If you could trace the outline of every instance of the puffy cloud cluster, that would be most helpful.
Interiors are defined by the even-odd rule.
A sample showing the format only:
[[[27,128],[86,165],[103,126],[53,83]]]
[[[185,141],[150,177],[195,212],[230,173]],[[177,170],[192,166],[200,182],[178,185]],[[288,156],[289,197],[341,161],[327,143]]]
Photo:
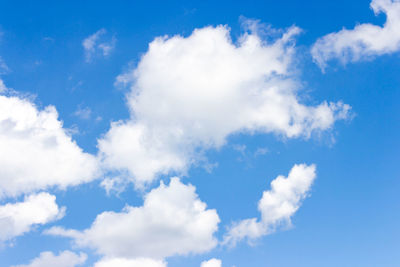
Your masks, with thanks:
[[[56,203],[56,197],[47,193],[42,193],[25,197],[24,202],[8,203],[4,205],[0,205],[0,243],[6,241],[30,231],[35,225],[42,225],[57,220],[64,216],[65,212],[65,208],[60,208]]]
[[[110,129],[98,142],[98,158],[85,152],[76,144],[63,126],[54,107],[49,106],[40,111],[31,101],[20,97],[0,95],[0,198],[14,197],[55,187],[62,189],[94,180],[101,172],[100,164],[105,170],[116,173],[116,177],[107,178],[101,184],[108,190],[121,191],[129,179],[139,187],[154,181],[158,175],[174,173],[184,174],[189,167],[203,159],[204,150],[222,147],[232,134],[273,133],[287,138],[308,137],[313,133],[330,129],[336,121],[347,117],[350,107],[340,102],[334,103],[323,102],[312,106],[301,103],[298,91],[301,86],[296,79],[293,61],[295,52],[294,39],[301,29],[295,27],[290,28],[272,41],[266,41],[259,33],[257,24],[247,22],[250,30],[241,35],[236,42],[231,41],[229,28],[225,26],[209,27],[195,30],[190,36],[159,37],[153,41],[135,69],[118,77],[118,81],[130,84],[131,88],[126,100],[131,114],[129,120],[113,122]],[[145,195],[142,207],[127,206],[120,212],[109,211],[99,214],[88,229],[80,231],[54,227],[45,233],[72,238],[77,247],[94,249],[102,258],[93,266],[98,267],[118,266],[125,267],[166,267],[165,257],[207,252],[218,244],[215,234],[220,220],[218,214],[199,199],[194,186],[184,184],[177,178],[172,178],[168,186],[163,183]],[[261,220],[255,218],[241,221],[231,228],[224,241],[232,244],[244,238],[253,239],[272,232],[281,224],[288,224],[306,196],[315,177],[315,166],[295,165],[287,178],[279,176],[272,182],[270,191],[265,191],[259,205]],[[54,196],[45,193],[27,196],[23,202],[0,205],[0,241],[5,241],[29,231],[34,226],[53,221],[64,216],[64,209],[57,206]],[[56,256],[51,252],[44,252],[25,267],[48,266],[72,267],[86,262],[86,255],[65,251]],[[107,55],[113,47],[113,43],[101,43],[99,38],[107,32],[101,29],[83,41],[87,62],[98,52]],[[201,267],[220,267],[222,262],[216,258],[202,263]],[[8,90],[0,79],[0,93]],[[267,153],[262,149],[256,153]]]
[[[315,106],[310,106],[300,103],[298,93],[300,86],[293,74],[294,39],[301,29],[292,26],[278,38],[272,41],[265,41],[257,32],[257,25],[253,23],[250,31],[242,34],[235,43],[230,39],[230,31],[227,26],[207,27],[194,30],[190,36],[159,37],[150,43],[148,51],[143,55],[135,69],[118,77],[118,82],[130,84],[131,90],[127,97],[131,116],[130,120],[113,122],[109,131],[98,143],[99,152],[104,164],[108,169],[120,171],[131,177],[137,186],[141,186],[152,181],[159,175],[173,172],[183,174],[193,164],[199,162],[205,149],[223,147],[229,135],[241,133],[274,133],[288,138],[301,137],[309,137],[311,133],[330,129],[336,120],[346,118],[350,107],[340,102],[336,103],[324,102]]]
[[[329,34],[319,39],[313,46],[311,51],[314,60],[322,69],[326,68],[328,61],[335,58],[339,59],[343,64],[370,58],[373,56],[386,54],[396,52],[400,50],[400,31],[398,30],[400,26],[400,1],[396,0],[372,0],[371,7],[376,15],[382,12],[386,14],[387,19],[383,27],[367,23],[357,25],[353,30],[344,29],[338,32]]]
[[[122,212],[104,212],[97,216],[91,227],[83,231],[67,230],[57,227],[48,230],[47,234],[64,236],[73,238],[76,245],[95,249],[98,253],[106,257],[105,263],[112,261],[130,262],[125,260],[136,260],[140,258],[148,258],[159,260],[175,255],[184,255],[190,253],[202,253],[214,248],[218,243],[214,235],[218,228],[219,218],[216,211],[211,209],[206,209],[206,204],[200,200],[195,192],[195,186],[182,184],[178,178],[172,178],[168,186],[161,183],[159,187],[149,192],[145,197],[143,206],[139,207],[126,206]]]
[[[251,241],[265,235],[273,233],[278,227],[283,225],[290,226],[291,222],[291,218],[301,206],[302,202],[307,196],[313,182],[316,177],[315,169],[315,165],[310,165],[300,164],[293,167],[287,177],[279,176],[271,182],[271,189],[263,192],[263,195],[258,204],[258,209],[261,214],[261,221],[256,218],[246,219],[236,223],[231,227],[223,242],[229,245],[234,245],[239,241],[246,238]]]
[[[33,259],[30,263],[26,265],[22,265],[12,266],[13,267],[67,267],[75,267],[84,263],[87,259],[87,255],[83,253],[77,254],[70,251],[64,251],[59,253],[59,255],[55,255],[51,252],[42,252],[39,257]],[[119,265],[114,265],[117,266]]]
[[[55,186],[64,189],[68,186],[76,185],[93,180],[98,174],[98,161],[94,156],[84,152],[71,138],[67,130],[63,128],[62,123],[58,118],[57,110],[51,105],[40,111],[31,101],[20,97],[0,95],[0,197],[14,197],[24,193],[28,193]]]

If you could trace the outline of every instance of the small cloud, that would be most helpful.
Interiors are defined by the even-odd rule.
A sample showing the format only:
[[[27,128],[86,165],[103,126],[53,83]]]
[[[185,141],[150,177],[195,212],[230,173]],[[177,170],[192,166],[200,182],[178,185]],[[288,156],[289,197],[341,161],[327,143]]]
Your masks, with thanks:
[[[127,179],[126,179],[122,177],[114,177],[112,178],[106,178],[102,181],[100,185],[104,188],[108,196],[112,193],[115,193],[117,196],[124,191],[129,183],[128,183]]]
[[[218,162],[211,163],[207,161],[207,162],[204,163],[203,167],[207,173],[212,173],[213,170],[219,166]]]
[[[114,35],[111,40],[111,42],[107,43],[102,43],[98,45],[98,47],[102,52],[103,56],[107,57],[114,48],[116,43],[116,39]]]
[[[55,41],[55,39],[51,37],[46,36],[46,37],[43,38],[44,41],[53,42]]]
[[[186,16],[191,15],[195,13],[196,13],[197,9],[195,8],[184,8],[184,15]]]
[[[77,110],[74,113],[75,116],[81,119],[86,120],[90,119],[92,112],[90,108],[88,107],[84,107],[78,106]]]
[[[239,152],[243,155],[245,154],[247,146],[246,148],[246,145],[245,145],[236,144],[232,146],[234,150],[238,151]]]
[[[313,164],[309,165],[303,164],[295,164],[290,171],[287,177],[280,175],[275,178],[271,183],[270,188],[264,191],[261,198],[258,203],[258,209],[261,214],[260,219],[255,217],[246,219],[233,223],[229,229],[222,242],[223,245],[234,246],[240,241],[246,239],[250,245],[259,238],[266,235],[270,235],[280,229],[284,230],[289,229],[292,225],[291,219],[301,206],[303,202],[310,194],[311,187],[316,177],[316,166]]]
[[[78,126],[75,124],[74,124],[70,127],[65,129],[66,133],[70,136],[76,135],[80,133]]]
[[[255,152],[254,153],[254,157],[262,156],[268,153],[269,151],[267,148],[263,147],[261,148],[257,148]]]
[[[83,40],[82,45],[84,49],[85,53],[85,59],[87,63],[91,62],[94,56],[97,55],[101,55],[104,57],[108,56],[115,47],[117,41],[114,35],[111,39],[112,40],[107,41],[105,36],[107,33],[106,29],[102,28],[93,34]]]
[[[78,82],[71,87],[70,91],[73,92],[79,88],[83,85],[83,81],[80,81]],[[68,80],[72,80],[72,79],[71,75],[68,79]]]
[[[247,168],[252,167],[252,161],[256,158],[260,156],[264,155],[270,151],[265,147],[260,147],[255,150],[255,151],[251,149],[247,148],[247,146],[243,144],[234,144],[233,146],[232,144],[232,149],[240,153],[241,154],[237,157],[237,161],[245,163]]]

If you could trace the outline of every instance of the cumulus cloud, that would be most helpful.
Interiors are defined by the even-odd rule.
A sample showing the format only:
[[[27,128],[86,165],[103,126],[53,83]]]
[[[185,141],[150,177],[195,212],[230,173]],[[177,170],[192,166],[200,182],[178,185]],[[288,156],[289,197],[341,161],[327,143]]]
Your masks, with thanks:
[[[368,23],[357,25],[353,30],[344,29],[338,32],[329,34],[317,40],[311,50],[314,61],[323,69],[326,68],[328,60],[337,58],[344,64],[370,58],[374,56],[392,53],[400,50],[400,31],[398,30],[400,26],[400,1],[396,0],[373,0],[370,5],[375,15],[385,13],[387,17],[386,21],[382,27]]]
[[[222,265],[222,264],[221,260],[213,258],[214,259],[207,260],[209,261],[204,261],[202,262],[200,267],[221,267]]]
[[[94,249],[100,254],[108,258],[123,258],[127,259],[148,258],[160,260],[166,257],[176,255],[184,255],[190,253],[200,253],[208,251],[217,245],[217,241],[214,235],[218,228],[219,218],[215,210],[206,208],[206,204],[200,200],[195,192],[195,186],[182,184],[178,178],[172,178],[169,185],[160,184],[158,188],[154,189],[145,196],[143,206],[139,207],[126,206],[122,212],[104,212],[97,216],[91,227],[83,231],[67,230],[57,227],[49,229],[46,234],[64,236],[73,238],[76,245],[80,247],[89,247]]]
[[[75,185],[93,180],[97,176],[98,164],[96,157],[86,153],[72,140],[67,131],[62,125],[62,121],[58,120],[58,115],[56,110],[52,105],[40,110],[30,101],[19,97],[0,95],[0,197],[13,196],[36,191],[54,186],[64,189],[68,186]]]
[[[312,132],[318,132],[330,129],[336,120],[346,118],[350,107],[340,102],[336,103],[323,102],[315,106],[308,106],[299,102],[298,91],[301,86],[296,80],[293,60],[295,52],[294,47],[294,38],[301,30],[295,26],[282,33],[280,37],[272,41],[265,40],[259,34],[254,21],[249,28],[254,30],[243,33],[235,43],[230,39],[230,31],[227,26],[207,27],[194,30],[190,36],[159,37],[150,43],[148,51],[141,58],[136,68],[118,77],[117,82],[131,85],[131,90],[127,97],[131,118],[125,121],[113,122],[109,131],[98,143],[100,157],[107,168],[125,173],[135,182],[136,186],[142,186],[152,181],[159,175],[173,172],[184,175],[188,168],[203,159],[202,152],[211,148],[219,148],[225,144],[229,135],[241,133],[274,133],[286,138],[303,137],[308,138]]]
[[[95,263],[94,267],[146,267],[165,267],[168,265],[163,261],[144,258],[133,259],[119,258],[114,258],[110,259],[103,259],[98,262]]]
[[[56,267],[74,267],[82,264],[87,260],[87,255],[83,253],[77,254],[73,252],[69,251],[64,251],[59,253],[59,255],[55,255],[51,252],[42,252],[39,257],[32,260],[29,264],[25,265],[17,265],[11,267]]]
[[[86,62],[91,62],[93,57],[98,53],[105,57],[108,56],[115,47],[116,43],[116,39],[114,36],[109,40],[103,40],[104,34],[105,36],[107,32],[106,29],[102,28],[93,34],[84,39],[82,43],[85,52],[85,56]]]
[[[310,165],[300,164],[293,167],[287,177],[279,176],[271,182],[271,189],[263,192],[263,195],[258,204],[258,209],[261,214],[261,219],[253,218],[243,220],[233,224],[226,235],[223,244],[234,245],[240,240],[245,239],[252,241],[262,236],[274,233],[279,226],[291,226],[291,218],[301,206],[302,202],[307,196],[313,182],[316,177],[315,169],[315,165]]]
[[[65,208],[60,208],[56,203],[56,197],[47,193],[42,193],[25,197],[24,202],[10,203],[0,206],[0,243],[6,241],[30,231],[36,225],[42,225],[54,221],[63,217],[65,213]]]

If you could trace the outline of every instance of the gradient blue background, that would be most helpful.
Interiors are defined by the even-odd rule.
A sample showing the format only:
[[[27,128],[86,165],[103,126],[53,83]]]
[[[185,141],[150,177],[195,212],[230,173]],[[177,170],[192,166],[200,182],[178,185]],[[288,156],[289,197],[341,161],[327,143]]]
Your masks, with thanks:
[[[110,121],[129,117],[124,101],[124,89],[114,87],[115,77],[137,63],[141,54],[146,52],[148,43],[157,36],[178,34],[189,35],[194,28],[210,25],[226,24],[231,27],[233,40],[241,34],[239,16],[258,19],[277,28],[285,28],[294,24],[305,30],[298,40],[299,66],[307,103],[342,100],[353,107],[354,118],[347,122],[338,122],[333,129],[334,143],[329,134],[309,139],[283,140],[272,135],[231,136],[229,144],[220,151],[209,151],[208,158],[219,165],[211,174],[200,168],[193,168],[184,182],[194,184],[200,197],[211,208],[216,208],[222,221],[218,234],[220,238],[231,221],[258,216],[257,203],[270,181],[280,174],[286,175],[294,163],[316,163],[318,177],[312,189],[312,194],[293,218],[294,228],[261,238],[253,247],[244,242],[232,249],[219,247],[207,254],[167,258],[170,267],[184,267],[199,266],[201,261],[214,257],[220,258],[225,266],[247,267],[298,266],[400,266],[400,140],[400,53],[379,57],[373,60],[344,66],[333,64],[324,75],[311,60],[309,49],[318,37],[345,27],[351,28],[357,23],[383,24],[385,16],[375,16],[369,8],[369,1],[313,1],[309,0],[253,1],[10,1],[0,0],[0,55],[11,70],[2,77],[8,87],[38,96],[35,101],[40,106],[55,105],[66,127],[78,127],[81,132],[73,137],[84,150],[96,154],[96,139],[107,131]],[[108,210],[120,210],[125,204],[142,205],[141,194],[130,188],[119,196],[107,196],[96,182],[64,191],[55,191],[59,205],[67,205],[67,216],[53,224],[78,229],[86,229],[100,212]],[[41,235],[42,230],[51,224],[16,239],[13,246],[0,248],[0,267],[26,263],[48,249],[55,252],[71,248],[69,240]],[[85,62],[82,40],[101,28],[107,29],[109,35],[117,38],[116,48],[108,58],[97,58],[89,64]],[[86,121],[72,115],[79,106],[90,108],[93,113],[92,120]],[[256,158],[251,155],[259,146],[268,148],[268,154]],[[248,154],[244,156],[234,149],[234,144],[246,145]],[[98,259],[92,253],[86,266]],[[100,116],[104,119],[96,123],[95,116]]]

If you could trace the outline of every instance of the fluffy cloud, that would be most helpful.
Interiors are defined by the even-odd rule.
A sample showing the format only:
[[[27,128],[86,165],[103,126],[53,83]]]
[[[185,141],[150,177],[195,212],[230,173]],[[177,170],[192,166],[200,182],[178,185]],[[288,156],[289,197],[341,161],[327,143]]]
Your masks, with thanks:
[[[211,259],[207,261],[202,262],[200,267],[221,267],[222,265],[222,264],[221,260],[213,258],[214,259]]]
[[[294,38],[301,30],[296,27],[291,27],[276,40],[268,42],[257,34],[257,24],[253,23],[250,31],[241,35],[236,43],[231,40],[229,28],[225,26],[209,27],[194,30],[190,36],[159,37],[150,43],[148,51],[143,55],[137,67],[131,71],[118,77],[116,81],[131,85],[131,90],[127,97],[131,116],[130,120],[113,122],[110,130],[98,143],[101,158],[107,168],[127,173],[139,187],[155,179],[158,175],[173,172],[184,174],[187,169],[202,158],[202,152],[207,149],[220,147],[225,144],[228,136],[237,133],[274,133],[288,138],[299,137],[309,137],[312,132],[330,129],[336,120],[346,118],[349,106],[342,103],[330,103],[324,102],[316,106],[307,106],[299,102],[298,93],[299,85],[293,74]]]
[[[261,214],[261,220],[254,218],[243,220],[234,224],[230,229],[223,242],[225,244],[234,245],[239,241],[246,238],[251,241],[265,235],[273,233],[281,225],[290,226],[291,222],[291,218],[301,206],[302,202],[307,196],[313,182],[316,177],[315,169],[315,165],[308,166],[303,164],[293,166],[288,176],[289,177],[279,176],[271,182],[271,189],[263,192],[263,195],[258,204],[258,209]]]
[[[143,206],[139,207],[126,206],[122,212],[105,212],[97,216],[91,227],[85,231],[66,230],[58,227],[48,230],[47,234],[66,236],[73,238],[77,246],[94,248],[98,253],[109,258],[123,258],[130,259],[143,258],[161,259],[174,255],[182,255],[190,253],[199,253],[207,251],[217,246],[217,241],[213,235],[218,228],[219,218],[215,210],[206,209],[206,204],[200,200],[195,192],[195,187],[182,184],[178,178],[172,178],[168,186],[161,183],[159,187],[148,193],[145,197]]]
[[[36,195],[31,195],[25,198],[23,202],[11,203],[0,206],[0,243],[21,235],[31,230],[34,225],[42,225],[60,218],[64,216],[65,208],[59,208],[55,201],[56,197],[47,193],[41,193]]]
[[[98,170],[97,159],[93,156],[83,152],[71,138],[68,133],[62,126],[62,122],[58,120],[58,115],[56,110],[53,106],[49,106],[42,110],[38,110],[36,106],[29,100],[13,96],[0,95],[0,197],[14,196],[47,188],[51,186],[57,186],[62,189],[68,186],[90,181],[96,177]]]
[[[400,50],[400,31],[398,30],[400,26],[400,1],[396,0],[372,0],[371,7],[376,15],[382,12],[386,14],[387,19],[383,27],[367,23],[358,25],[354,29],[350,30],[344,29],[338,32],[329,34],[319,39],[313,46],[311,51],[314,61],[323,69],[327,66],[327,61],[337,58],[344,64],[350,61],[352,62],[372,57],[373,56],[392,53]]]
[[[116,38],[113,36],[111,40],[102,42],[100,42],[100,39],[108,32],[103,28],[93,34],[84,39],[82,43],[85,52],[85,56],[86,62],[90,62],[95,54],[98,53],[98,52],[104,56],[108,56],[110,53],[115,47],[116,42]]]
[[[96,263],[95,263],[94,267],[166,267],[167,265],[164,261],[149,259],[143,258],[133,259],[117,258],[114,258],[110,259],[103,259]]]
[[[18,265],[12,267],[56,267],[74,267],[82,264],[86,261],[87,257],[84,253],[77,254],[70,251],[63,251],[57,256],[50,252],[42,252],[39,257],[32,260],[29,264],[25,265]]]

